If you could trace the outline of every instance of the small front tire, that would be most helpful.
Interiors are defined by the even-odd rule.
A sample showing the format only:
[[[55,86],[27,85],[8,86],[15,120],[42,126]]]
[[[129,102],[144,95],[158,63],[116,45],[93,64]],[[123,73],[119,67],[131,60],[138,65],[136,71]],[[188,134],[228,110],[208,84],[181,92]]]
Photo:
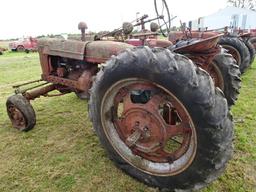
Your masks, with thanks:
[[[13,95],[8,98],[6,103],[7,113],[12,123],[13,127],[21,131],[28,131],[32,129],[35,126],[36,122],[36,116],[34,110],[32,106],[26,98],[21,95]]]

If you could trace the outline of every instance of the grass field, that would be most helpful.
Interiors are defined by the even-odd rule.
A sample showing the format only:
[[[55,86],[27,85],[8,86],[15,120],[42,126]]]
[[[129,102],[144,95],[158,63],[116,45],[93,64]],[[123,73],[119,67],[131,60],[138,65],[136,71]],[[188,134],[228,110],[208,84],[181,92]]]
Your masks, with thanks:
[[[0,59],[0,192],[41,191],[58,191],[113,192],[157,192],[157,189],[150,188],[141,183],[136,181],[115,167],[113,163],[109,160],[101,146],[97,137],[92,130],[92,126],[88,117],[87,102],[79,100],[73,93],[60,97],[46,98],[40,98],[32,102],[37,115],[37,124],[35,128],[29,132],[23,133],[17,131],[13,129],[6,114],[5,104],[7,97],[13,93],[12,85],[40,78],[40,68],[37,53],[5,53]],[[233,192],[256,191],[256,61],[251,68],[242,77],[243,82],[240,96],[236,105],[232,108],[235,124],[235,137],[234,142],[235,152],[224,174],[216,181],[203,190],[205,192]]]

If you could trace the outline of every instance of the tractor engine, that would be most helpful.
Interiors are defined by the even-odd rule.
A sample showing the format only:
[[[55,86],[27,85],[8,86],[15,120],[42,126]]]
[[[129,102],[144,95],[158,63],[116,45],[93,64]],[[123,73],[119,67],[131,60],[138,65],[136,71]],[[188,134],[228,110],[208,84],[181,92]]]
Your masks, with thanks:
[[[125,43],[109,41],[93,41],[93,42],[69,40],[51,39],[45,39],[39,41],[38,48],[40,58],[40,62],[42,70],[42,80],[55,84],[57,86],[55,88],[62,92],[69,92],[73,91],[77,93],[82,92],[87,92],[91,86],[91,81],[92,77],[97,73],[98,69],[98,64],[102,63],[106,61],[113,55],[117,55],[121,51],[134,46],[126,44]]]

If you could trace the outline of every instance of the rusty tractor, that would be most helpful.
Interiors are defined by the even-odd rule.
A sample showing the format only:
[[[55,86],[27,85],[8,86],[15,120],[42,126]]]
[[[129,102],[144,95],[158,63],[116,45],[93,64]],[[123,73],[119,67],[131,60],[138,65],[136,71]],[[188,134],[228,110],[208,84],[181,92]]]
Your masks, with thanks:
[[[169,33],[169,40],[174,43],[175,43],[181,40],[185,40],[193,38],[201,39],[202,38],[203,39],[215,36],[219,34],[223,34],[218,43],[220,45],[230,54],[233,56],[239,66],[241,73],[244,73],[250,66],[253,62],[255,57],[255,50],[253,42],[254,41],[253,34],[251,33],[245,33],[241,31],[239,31],[232,33],[228,32],[228,27],[224,27],[223,30],[219,29],[218,30],[198,31],[192,31],[189,29],[181,31]]]
[[[218,177],[224,170],[226,165],[232,154],[233,125],[226,98],[220,89],[215,87],[212,79],[208,73],[185,55],[177,53],[170,48],[141,46],[137,47],[124,42],[103,40],[93,41],[85,41],[84,33],[87,27],[85,23],[80,23],[78,28],[82,30],[82,41],[47,39],[41,40],[38,45],[42,74],[40,80],[26,83],[26,86],[38,82],[43,82],[29,88],[23,88],[24,84],[15,86],[15,95],[9,97],[6,102],[7,112],[14,127],[21,131],[29,131],[35,126],[36,122],[35,112],[30,101],[42,96],[47,96],[52,91],[57,90],[62,94],[73,92],[84,95],[89,97],[89,114],[95,130],[103,146],[110,157],[120,169],[145,184],[163,189],[174,190],[197,190],[207,185]],[[215,47],[218,37],[207,40],[208,48]],[[191,49],[192,45],[180,46],[180,50]],[[202,55],[196,54],[192,57],[203,59]],[[161,14],[157,19],[165,19]],[[166,5],[165,0],[160,2]]]
[[[234,57],[219,45],[225,34],[217,33],[208,33],[203,37],[195,37],[194,33],[189,37],[184,35],[186,34],[181,32],[169,33],[169,40],[162,39],[158,38],[159,33],[157,32],[158,28],[163,36],[168,36],[170,29],[170,21],[176,17],[171,18],[168,9],[166,2],[164,0],[164,4],[159,6],[155,5],[155,9],[157,14],[157,18],[149,19],[147,21],[148,15],[144,15],[131,23],[125,22],[122,27],[111,32],[101,35],[96,35],[96,40],[112,40],[120,42],[124,42],[136,46],[160,47],[170,49],[171,51],[185,55],[193,61],[197,65],[208,72],[213,79],[215,86],[220,88],[224,93],[230,107],[235,104],[239,94],[239,90],[241,86],[240,73],[237,63]],[[168,22],[162,20],[162,15],[159,15],[158,7],[167,7],[160,13],[165,13],[164,16]],[[141,26],[140,32],[133,33],[133,27],[137,26]],[[150,22],[150,30],[145,29],[145,25]],[[153,22],[157,19],[157,23]],[[179,40],[176,36],[179,35]]]

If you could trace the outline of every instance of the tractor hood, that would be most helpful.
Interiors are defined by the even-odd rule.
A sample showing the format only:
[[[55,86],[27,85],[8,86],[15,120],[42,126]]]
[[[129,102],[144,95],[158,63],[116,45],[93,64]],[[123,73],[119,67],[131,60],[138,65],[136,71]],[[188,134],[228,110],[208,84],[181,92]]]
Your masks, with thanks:
[[[59,39],[50,38],[46,39],[43,39],[39,40],[38,47],[40,54],[51,55],[80,60],[84,60],[88,62],[97,63],[102,63],[108,60],[112,55],[116,55],[121,51],[125,50],[125,49],[133,47],[133,46],[125,43],[110,41],[98,41],[86,42],[71,40],[65,40]]]
[[[86,51],[85,60],[89,62],[96,63],[102,63],[106,61],[113,55],[117,55],[122,51],[128,48],[131,48],[135,46],[133,46],[125,43],[110,41],[95,41],[87,43],[86,47]]]
[[[45,39],[40,39],[38,43],[38,50],[40,54],[50,55],[54,56],[58,56],[62,57],[75,59],[79,60],[83,60],[85,51],[86,42],[71,40],[67,40],[52,38],[47,38]]]

